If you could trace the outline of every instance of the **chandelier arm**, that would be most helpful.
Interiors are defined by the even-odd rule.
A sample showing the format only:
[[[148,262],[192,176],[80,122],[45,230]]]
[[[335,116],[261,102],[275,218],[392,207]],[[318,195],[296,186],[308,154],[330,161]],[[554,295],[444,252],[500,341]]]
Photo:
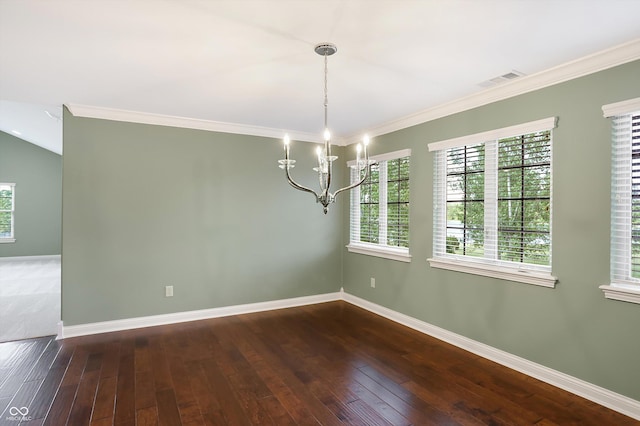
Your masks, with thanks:
[[[366,180],[369,175],[370,171],[370,166],[369,164],[366,168],[365,174],[359,181],[348,186],[337,190],[333,193],[333,198],[334,198],[341,192],[353,189],[354,188],[361,185]]]
[[[313,190],[309,188],[299,184],[292,179],[289,172],[289,167],[285,166],[285,172],[288,183],[294,188],[304,192],[308,192],[314,195],[316,199],[316,202],[320,202],[319,201],[320,196]]]

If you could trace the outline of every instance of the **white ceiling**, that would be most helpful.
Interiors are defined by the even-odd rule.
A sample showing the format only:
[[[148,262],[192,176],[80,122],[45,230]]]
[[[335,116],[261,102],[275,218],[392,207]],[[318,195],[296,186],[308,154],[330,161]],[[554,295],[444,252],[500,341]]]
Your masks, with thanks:
[[[302,133],[322,133],[323,59],[312,51],[317,42],[336,43],[339,53],[329,58],[329,126],[337,137],[346,139],[373,127],[485,90],[480,83],[513,70],[532,75],[640,37],[640,1],[634,0],[237,0],[187,1],[165,0],[0,0],[0,130],[21,132],[20,137],[56,152],[62,152],[61,104],[73,104],[207,120]]]

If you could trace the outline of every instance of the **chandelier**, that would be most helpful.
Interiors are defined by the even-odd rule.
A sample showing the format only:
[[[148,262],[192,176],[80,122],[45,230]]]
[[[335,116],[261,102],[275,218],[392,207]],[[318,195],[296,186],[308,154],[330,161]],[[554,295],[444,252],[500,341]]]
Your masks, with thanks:
[[[330,191],[333,162],[339,157],[331,155],[331,135],[328,129],[327,119],[328,115],[327,78],[328,72],[328,57],[336,53],[338,48],[334,45],[329,43],[322,43],[317,45],[314,49],[316,53],[324,57],[324,142],[323,146],[318,146],[316,150],[317,156],[317,166],[312,169],[318,173],[320,190],[317,192],[294,181],[290,174],[290,169],[294,168],[296,160],[290,159],[289,150],[290,139],[288,135],[284,135],[284,150],[285,158],[278,161],[281,169],[284,169],[287,181],[292,187],[301,191],[308,192],[314,195],[317,203],[320,203],[323,207],[323,213],[327,213],[329,204],[335,202],[336,196],[340,193],[354,188],[362,184],[366,179],[369,173],[369,160],[367,150],[369,139],[366,135],[363,140],[364,149],[359,143],[357,146],[356,163],[352,167],[356,169],[361,177],[361,179],[350,185],[339,189],[332,193]],[[363,158],[360,157],[363,150]],[[366,171],[362,174],[362,170]]]

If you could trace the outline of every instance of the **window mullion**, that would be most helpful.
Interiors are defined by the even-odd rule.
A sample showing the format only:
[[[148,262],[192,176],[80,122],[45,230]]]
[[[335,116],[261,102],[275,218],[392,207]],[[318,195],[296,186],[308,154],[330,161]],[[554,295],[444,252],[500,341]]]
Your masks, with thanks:
[[[387,245],[387,205],[388,197],[387,190],[388,186],[387,179],[388,174],[387,171],[387,161],[380,161],[379,164],[379,244],[383,245]]]
[[[484,257],[493,260],[498,260],[498,204],[497,200],[498,184],[498,154],[498,141],[490,141],[485,143],[485,166],[484,189]]]

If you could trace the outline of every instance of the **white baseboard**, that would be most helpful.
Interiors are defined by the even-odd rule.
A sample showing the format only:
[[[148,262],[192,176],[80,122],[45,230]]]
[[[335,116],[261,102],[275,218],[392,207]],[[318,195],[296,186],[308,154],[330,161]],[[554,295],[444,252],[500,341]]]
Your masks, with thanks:
[[[67,326],[62,325],[57,338],[66,338],[146,327],[206,319],[235,315],[279,309],[307,305],[339,300],[341,299],[341,292],[323,294],[247,304],[173,313],[142,317]]]
[[[342,288],[339,292],[216,308],[143,317],[67,326],[60,321],[58,331],[58,338],[66,338],[161,325],[257,312],[342,300],[458,347],[545,382],[624,414],[640,421],[640,402],[590,383],[471,339],[347,293]]]
[[[347,302],[406,326],[451,344],[515,370],[619,412],[640,421],[640,402],[622,395],[558,371],[476,341],[379,305],[346,293],[342,293],[342,299]]]
[[[26,261],[39,261],[52,260],[56,260],[61,261],[61,255],[38,255],[36,256],[27,256],[5,257],[0,257],[0,262],[5,262]]]

